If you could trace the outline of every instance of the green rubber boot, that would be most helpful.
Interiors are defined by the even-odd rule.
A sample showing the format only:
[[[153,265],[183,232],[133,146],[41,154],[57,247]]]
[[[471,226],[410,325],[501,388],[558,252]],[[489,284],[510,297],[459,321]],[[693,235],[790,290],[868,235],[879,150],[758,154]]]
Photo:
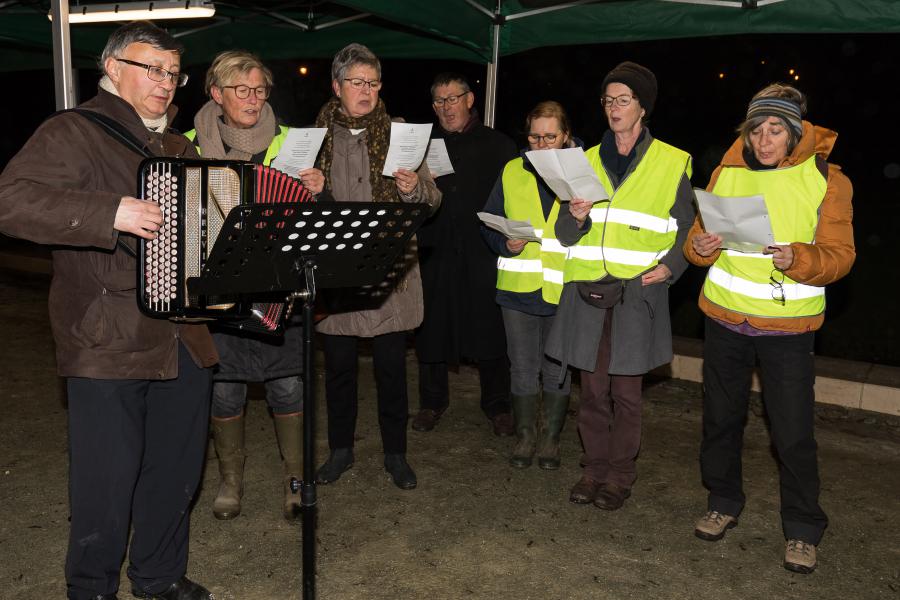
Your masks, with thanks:
[[[536,447],[536,437],[537,431],[536,426],[537,406],[539,398],[537,394],[520,396],[513,394],[511,398],[517,442],[509,461],[510,465],[516,468],[528,468],[532,463]]]
[[[569,402],[569,395],[557,392],[543,392],[543,426],[541,438],[537,451],[539,468],[553,470],[560,468],[560,434],[564,424]]]

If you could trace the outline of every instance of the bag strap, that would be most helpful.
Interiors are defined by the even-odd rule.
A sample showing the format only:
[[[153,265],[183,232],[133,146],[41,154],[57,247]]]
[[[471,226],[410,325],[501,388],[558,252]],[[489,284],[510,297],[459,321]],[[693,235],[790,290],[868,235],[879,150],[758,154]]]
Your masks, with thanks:
[[[50,116],[50,118],[67,113],[74,113],[79,115],[100,126],[108,135],[133,152],[145,158],[149,158],[153,156],[137,139],[134,135],[119,123],[107,116],[94,111],[78,108],[74,108],[58,111]],[[117,245],[133,258],[137,258],[137,253],[121,239],[117,239]]]
[[[51,116],[72,112],[78,114],[100,126],[111,137],[130,150],[143,157],[148,158],[153,156],[135,136],[123,126],[112,118],[97,112],[80,108],[74,108],[60,111]]]

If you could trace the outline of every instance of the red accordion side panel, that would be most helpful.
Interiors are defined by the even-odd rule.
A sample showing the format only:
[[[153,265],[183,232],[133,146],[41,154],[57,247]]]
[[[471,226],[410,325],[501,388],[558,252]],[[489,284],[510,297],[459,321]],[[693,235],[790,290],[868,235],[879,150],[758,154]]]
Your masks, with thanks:
[[[271,167],[258,164],[255,168],[256,174],[256,186],[254,202],[266,204],[288,202],[309,202],[314,200],[312,193],[301,184],[300,180]],[[286,303],[253,303],[252,313],[268,331],[275,331],[281,323],[286,307]]]

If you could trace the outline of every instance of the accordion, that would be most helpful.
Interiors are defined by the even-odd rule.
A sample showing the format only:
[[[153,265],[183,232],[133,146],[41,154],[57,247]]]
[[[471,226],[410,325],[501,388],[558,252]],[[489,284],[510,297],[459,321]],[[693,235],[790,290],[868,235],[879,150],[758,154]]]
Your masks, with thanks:
[[[253,331],[273,333],[278,332],[288,312],[288,299],[283,296],[274,298],[225,294],[214,297],[190,294],[187,284],[188,278],[199,277],[228,214],[234,207],[256,203],[272,204],[309,202],[314,198],[299,180],[270,167],[243,161],[154,158],[143,160],[138,173],[138,197],[158,202],[163,212],[163,222],[155,240],[141,240],[138,258],[138,302],[142,311],[153,317],[187,320],[225,319],[224,324]]]

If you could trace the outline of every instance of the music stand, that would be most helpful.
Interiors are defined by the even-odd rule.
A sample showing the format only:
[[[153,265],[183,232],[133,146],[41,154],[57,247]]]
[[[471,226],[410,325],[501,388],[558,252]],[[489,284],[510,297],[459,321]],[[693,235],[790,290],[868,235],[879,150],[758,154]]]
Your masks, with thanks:
[[[235,207],[228,215],[200,276],[187,280],[190,293],[203,295],[250,294],[269,292],[285,292],[303,300],[304,455],[302,481],[291,480],[292,492],[301,494],[302,539],[302,599],[315,599],[315,563],[316,493],[314,453],[315,411],[313,360],[313,310],[317,288],[353,288],[356,294],[369,298],[387,298],[405,273],[406,253],[410,238],[430,213],[430,207],[420,203],[355,203],[318,202],[242,205]]]

